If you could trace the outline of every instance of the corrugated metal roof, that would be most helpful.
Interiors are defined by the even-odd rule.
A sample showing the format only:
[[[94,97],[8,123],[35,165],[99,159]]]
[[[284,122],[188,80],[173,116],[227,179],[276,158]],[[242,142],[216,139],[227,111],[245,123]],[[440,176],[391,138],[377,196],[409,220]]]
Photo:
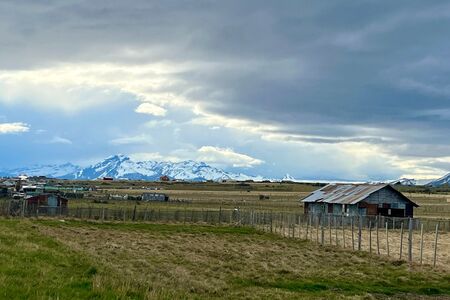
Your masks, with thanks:
[[[349,204],[355,204],[363,200],[373,193],[389,185],[387,184],[330,184],[314,192],[301,201],[304,202],[321,202],[326,203]]]

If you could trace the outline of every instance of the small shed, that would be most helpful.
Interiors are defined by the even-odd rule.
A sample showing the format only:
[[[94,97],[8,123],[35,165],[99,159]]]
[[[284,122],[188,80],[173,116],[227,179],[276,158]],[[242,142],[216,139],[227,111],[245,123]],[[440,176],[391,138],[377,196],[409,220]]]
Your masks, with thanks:
[[[59,195],[55,194],[41,194],[39,195],[38,195],[26,198],[27,204],[29,208],[45,207],[50,208],[67,208],[68,199]]]
[[[169,201],[169,196],[163,193],[143,193],[142,196],[142,200],[145,201],[158,201],[162,202]]]
[[[396,217],[413,217],[413,208],[419,206],[388,184],[329,184],[324,187],[315,191],[302,200],[305,213],[324,214],[335,214],[351,216],[360,215],[378,215]]]

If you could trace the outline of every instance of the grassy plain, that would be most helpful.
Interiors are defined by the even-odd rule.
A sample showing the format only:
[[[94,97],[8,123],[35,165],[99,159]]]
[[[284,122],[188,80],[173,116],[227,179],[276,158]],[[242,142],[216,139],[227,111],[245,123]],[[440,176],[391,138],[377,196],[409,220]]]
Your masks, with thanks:
[[[271,183],[177,183],[155,182],[119,182],[69,182],[64,183],[90,186],[95,185],[98,189],[94,192],[88,192],[84,200],[71,200],[70,207],[100,207],[117,208],[134,206],[136,202],[132,201],[107,200],[106,203],[98,203],[107,199],[109,194],[120,195],[140,195],[145,192],[160,192],[165,193],[170,196],[171,201],[167,203],[139,203],[141,208],[153,209],[157,208],[170,209],[211,209],[250,208],[264,210],[294,212],[292,211],[302,212],[303,208],[300,200],[323,185],[317,184]],[[450,190],[444,189],[435,189],[415,187],[395,187],[421,206],[415,210],[415,216],[435,218],[450,218]],[[148,188],[162,188],[157,191]]]
[[[329,246],[321,247],[313,243],[260,232],[250,228],[172,224],[102,223],[75,221],[0,219],[0,297],[10,299],[155,299],[287,299],[321,298],[334,299],[347,298],[356,299],[363,298],[444,299],[450,297],[450,275],[445,269],[414,266],[410,269],[405,263],[372,256],[364,252],[354,252]]]

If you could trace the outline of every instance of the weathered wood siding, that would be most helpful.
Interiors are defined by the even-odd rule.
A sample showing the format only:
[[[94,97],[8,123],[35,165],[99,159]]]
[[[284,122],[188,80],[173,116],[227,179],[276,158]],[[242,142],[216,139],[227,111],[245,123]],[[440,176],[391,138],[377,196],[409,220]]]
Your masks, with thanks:
[[[390,189],[391,188],[386,187],[372,194],[363,201],[372,204],[377,204],[377,205],[385,203],[390,204],[392,208],[394,208],[405,209],[406,205],[408,202],[397,193]]]

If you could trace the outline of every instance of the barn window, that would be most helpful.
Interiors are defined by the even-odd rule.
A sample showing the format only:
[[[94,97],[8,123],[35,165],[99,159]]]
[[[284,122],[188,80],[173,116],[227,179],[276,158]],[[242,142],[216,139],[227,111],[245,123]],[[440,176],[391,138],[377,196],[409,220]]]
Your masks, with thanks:
[[[349,211],[348,205],[344,204],[343,207],[343,211],[344,213],[348,213],[348,209]]]

